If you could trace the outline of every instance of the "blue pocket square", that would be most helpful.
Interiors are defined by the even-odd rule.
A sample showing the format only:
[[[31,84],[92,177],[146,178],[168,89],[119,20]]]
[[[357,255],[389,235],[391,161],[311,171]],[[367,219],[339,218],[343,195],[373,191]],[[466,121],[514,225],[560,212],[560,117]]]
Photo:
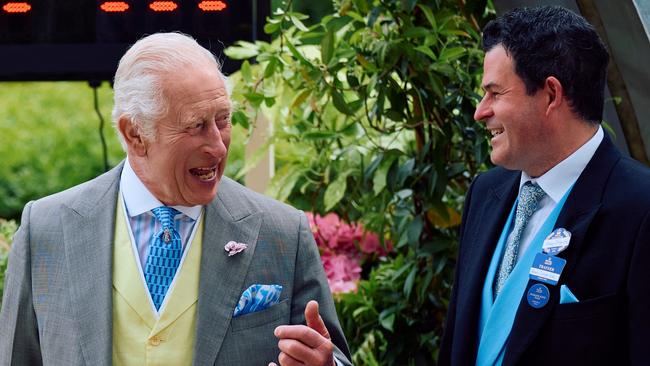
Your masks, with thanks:
[[[283,287],[280,285],[274,285],[254,284],[243,292],[233,313],[233,317],[237,317],[243,315],[263,310],[278,303]]]
[[[560,292],[560,304],[576,303],[580,301],[577,298],[566,285],[561,285]]]

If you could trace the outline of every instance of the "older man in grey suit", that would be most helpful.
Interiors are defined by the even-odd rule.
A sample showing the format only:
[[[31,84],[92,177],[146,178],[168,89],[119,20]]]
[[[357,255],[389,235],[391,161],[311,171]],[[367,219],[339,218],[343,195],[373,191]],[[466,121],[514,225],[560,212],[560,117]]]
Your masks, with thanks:
[[[305,216],[297,210],[250,191],[223,175],[231,132],[231,104],[223,75],[213,55],[187,36],[175,33],[160,33],[141,39],[122,57],[115,78],[115,105],[112,117],[128,156],[125,162],[100,177],[60,193],[27,204],[11,251],[0,320],[0,365],[180,365],[263,365],[278,362],[282,365],[349,365],[349,352],[339,324],[315,244]]]

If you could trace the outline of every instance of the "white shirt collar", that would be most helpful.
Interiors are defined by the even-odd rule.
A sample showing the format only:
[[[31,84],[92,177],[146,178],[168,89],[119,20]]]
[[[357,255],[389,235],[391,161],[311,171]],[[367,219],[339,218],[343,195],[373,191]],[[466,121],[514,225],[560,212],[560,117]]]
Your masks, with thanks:
[[[164,206],[146,187],[131,167],[127,155],[121,175],[120,182],[120,187],[128,215],[134,217],[150,211],[154,208]],[[196,206],[172,206],[172,207],[194,220],[198,219],[204,206],[198,205]]]
[[[522,171],[520,182],[520,190],[525,182],[530,181],[539,185],[544,191],[555,203],[559,202],[570,187],[574,184],[593,156],[604,137],[603,129],[600,125],[595,135],[577,150],[540,177],[534,178]]]

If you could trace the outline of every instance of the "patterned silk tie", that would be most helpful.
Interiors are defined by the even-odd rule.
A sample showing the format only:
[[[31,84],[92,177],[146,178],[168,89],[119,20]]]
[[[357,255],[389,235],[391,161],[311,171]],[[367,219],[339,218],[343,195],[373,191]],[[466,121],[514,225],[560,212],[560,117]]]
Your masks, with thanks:
[[[534,184],[529,181],[522,186],[517,206],[514,226],[507,239],[506,244],[505,251],[498,270],[494,287],[494,298],[500,293],[515,265],[517,260],[521,238],[529,220],[537,208],[539,201],[545,196],[545,192],[536,184]]]
[[[180,263],[182,254],[182,246],[180,236],[174,227],[174,217],[180,212],[170,207],[162,206],[151,211],[162,226],[161,230],[153,236],[145,267],[145,279],[154,304],[157,310],[159,310]]]

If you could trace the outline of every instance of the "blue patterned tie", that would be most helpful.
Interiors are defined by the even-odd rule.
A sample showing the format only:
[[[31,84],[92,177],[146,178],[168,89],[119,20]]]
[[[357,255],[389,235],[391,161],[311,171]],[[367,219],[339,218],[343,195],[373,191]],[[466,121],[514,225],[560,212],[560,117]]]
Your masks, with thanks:
[[[162,227],[160,231],[153,236],[145,267],[145,279],[154,304],[157,310],[159,310],[180,263],[182,254],[182,246],[180,236],[174,227],[174,217],[180,212],[170,207],[162,206],[151,210],[155,217],[160,222]]]
[[[537,208],[539,201],[545,196],[545,192],[536,184],[534,184],[529,181],[523,185],[520,193],[517,206],[514,226],[507,239],[505,251],[498,270],[494,287],[494,295],[495,297],[500,293],[516,263],[520,244],[521,237],[526,227],[529,220]]]

